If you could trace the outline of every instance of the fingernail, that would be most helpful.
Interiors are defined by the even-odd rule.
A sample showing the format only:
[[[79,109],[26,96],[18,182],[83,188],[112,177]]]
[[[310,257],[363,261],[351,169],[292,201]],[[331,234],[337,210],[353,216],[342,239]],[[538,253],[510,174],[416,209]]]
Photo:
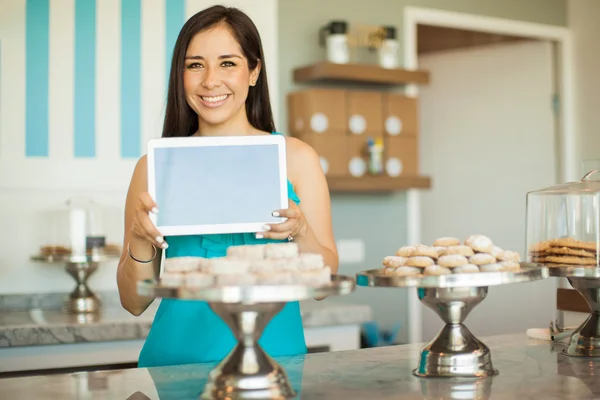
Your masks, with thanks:
[[[272,228],[268,225],[264,225],[263,228],[265,231],[270,231],[271,229]]]
[[[151,210],[152,213],[157,214],[159,212],[157,207],[153,207]]]
[[[265,236],[259,233],[258,232],[255,236],[256,239],[263,239],[264,237]]]
[[[273,213],[272,211],[272,216],[275,217],[279,217],[280,215],[280,213],[276,211],[274,211]]]
[[[154,239],[160,244],[162,244],[164,241],[164,239],[160,236],[158,236]]]
[[[167,249],[169,247],[167,243],[165,241],[164,244],[163,242],[161,246],[162,248],[163,249]]]

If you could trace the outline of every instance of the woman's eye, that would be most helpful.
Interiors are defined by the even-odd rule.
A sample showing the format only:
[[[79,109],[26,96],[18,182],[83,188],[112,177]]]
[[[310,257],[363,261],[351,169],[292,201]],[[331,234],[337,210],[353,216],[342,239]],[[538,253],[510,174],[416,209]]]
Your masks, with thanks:
[[[202,67],[203,66],[199,63],[196,62],[188,64],[187,68],[190,69],[197,69]]]
[[[225,67],[231,67],[236,65],[233,62],[229,61],[224,61],[221,65]]]

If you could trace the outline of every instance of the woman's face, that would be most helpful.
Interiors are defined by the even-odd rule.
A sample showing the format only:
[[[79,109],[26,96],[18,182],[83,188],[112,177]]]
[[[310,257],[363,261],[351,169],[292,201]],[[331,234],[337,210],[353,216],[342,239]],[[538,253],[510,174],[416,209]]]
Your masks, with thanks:
[[[196,34],[191,41],[186,52],[185,67],[183,78],[185,94],[187,103],[198,115],[200,119],[200,125],[215,126],[238,119],[247,119],[245,108],[245,103],[250,86],[255,84],[260,70],[260,63],[254,71],[249,70],[248,63],[242,52],[239,44],[225,25],[219,25],[207,30]]]

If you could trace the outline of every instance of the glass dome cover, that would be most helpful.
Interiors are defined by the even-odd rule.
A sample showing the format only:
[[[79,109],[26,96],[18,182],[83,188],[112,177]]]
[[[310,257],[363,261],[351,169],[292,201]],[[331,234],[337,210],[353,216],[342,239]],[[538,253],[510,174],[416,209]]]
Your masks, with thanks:
[[[591,170],[579,181],[562,184],[527,193],[526,200],[526,237],[527,261],[552,266],[593,267],[599,267],[598,251],[600,243],[600,170]]]

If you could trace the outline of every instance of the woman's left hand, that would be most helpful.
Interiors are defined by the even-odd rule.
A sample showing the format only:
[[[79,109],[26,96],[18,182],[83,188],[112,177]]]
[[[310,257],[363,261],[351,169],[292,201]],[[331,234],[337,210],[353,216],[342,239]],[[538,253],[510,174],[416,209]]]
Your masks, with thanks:
[[[272,216],[288,218],[283,222],[264,225],[264,231],[256,234],[257,239],[265,238],[279,240],[293,240],[305,236],[307,229],[307,223],[304,215],[296,203],[289,199],[289,207],[286,209],[275,210]]]

